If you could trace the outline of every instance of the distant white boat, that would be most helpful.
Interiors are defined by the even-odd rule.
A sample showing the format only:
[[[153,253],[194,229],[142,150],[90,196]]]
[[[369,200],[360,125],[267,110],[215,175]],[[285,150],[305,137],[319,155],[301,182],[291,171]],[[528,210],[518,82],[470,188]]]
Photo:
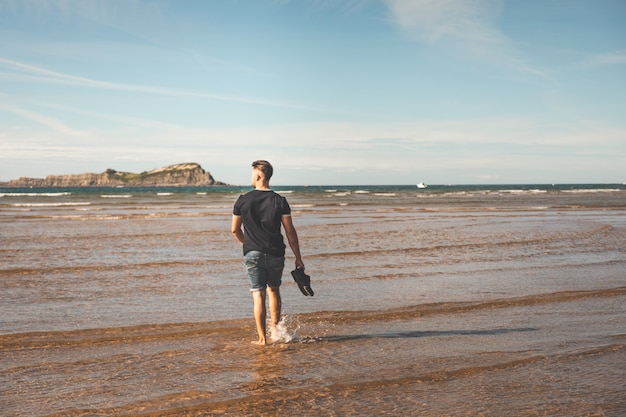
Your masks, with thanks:
[[[421,182],[417,184],[417,188],[424,189],[422,188],[427,188],[427,185],[425,183]]]

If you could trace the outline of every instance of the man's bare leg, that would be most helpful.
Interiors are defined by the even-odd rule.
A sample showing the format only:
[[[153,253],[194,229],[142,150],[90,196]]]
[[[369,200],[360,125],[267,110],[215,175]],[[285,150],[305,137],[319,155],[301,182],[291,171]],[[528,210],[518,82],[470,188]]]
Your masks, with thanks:
[[[252,343],[262,345],[266,345],[266,305],[265,307],[266,292],[264,289],[259,291],[254,291],[252,292],[254,307],[254,315],[258,337],[259,337],[258,341]]]
[[[277,327],[281,317],[281,308],[282,302],[279,288],[268,288],[269,302],[270,311],[271,317],[272,334],[277,336]]]

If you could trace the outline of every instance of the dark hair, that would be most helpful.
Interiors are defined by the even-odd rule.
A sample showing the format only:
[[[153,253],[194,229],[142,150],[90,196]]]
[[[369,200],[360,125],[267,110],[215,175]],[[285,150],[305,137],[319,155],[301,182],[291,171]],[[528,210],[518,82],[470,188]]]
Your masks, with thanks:
[[[265,160],[257,160],[252,163],[252,168],[257,169],[263,173],[265,177],[265,179],[269,181],[271,177],[273,174],[273,168],[271,164],[267,161]]]

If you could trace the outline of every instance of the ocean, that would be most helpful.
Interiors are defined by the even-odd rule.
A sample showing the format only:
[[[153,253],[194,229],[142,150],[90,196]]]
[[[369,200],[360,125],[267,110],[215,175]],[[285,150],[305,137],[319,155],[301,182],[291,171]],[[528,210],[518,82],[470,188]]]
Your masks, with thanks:
[[[540,185],[431,185],[422,190],[414,186],[311,186],[275,187],[290,203],[314,297],[303,297],[289,274],[294,260],[288,249],[282,288],[284,318],[274,344],[261,348],[250,343],[256,338],[250,297],[242,263],[241,247],[230,232],[232,205],[248,187],[160,188],[0,189],[0,416],[611,416],[626,416],[626,187],[622,184]]]

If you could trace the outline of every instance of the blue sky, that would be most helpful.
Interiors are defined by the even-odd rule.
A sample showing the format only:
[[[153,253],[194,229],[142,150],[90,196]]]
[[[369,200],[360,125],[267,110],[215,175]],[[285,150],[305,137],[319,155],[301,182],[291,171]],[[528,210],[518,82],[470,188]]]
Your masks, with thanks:
[[[0,0],[0,179],[113,170],[140,172],[180,162],[198,162],[217,179],[232,184],[249,184],[249,164],[256,159],[269,159],[275,167],[274,185],[412,184],[584,183],[626,181],[626,2],[619,0],[215,0],[197,1],[155,0]]]

